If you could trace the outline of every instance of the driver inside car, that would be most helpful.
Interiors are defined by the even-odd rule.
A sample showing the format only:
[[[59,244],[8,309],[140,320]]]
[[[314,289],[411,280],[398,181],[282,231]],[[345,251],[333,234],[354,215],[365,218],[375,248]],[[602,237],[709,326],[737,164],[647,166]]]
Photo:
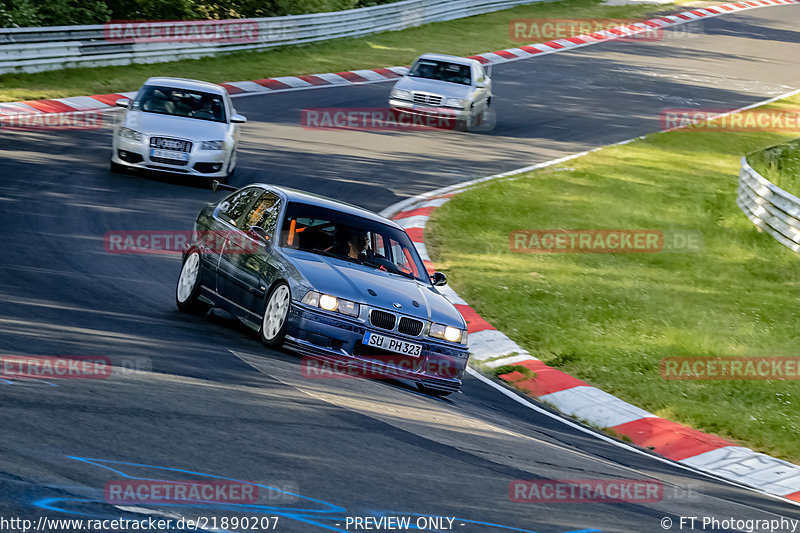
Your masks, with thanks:
[[[336,244],[325,251],[341,255],[354,259],[359,259],[366,249],[368,239],[366,233],[358,230],[348,230],[341,227],[337,235]]]

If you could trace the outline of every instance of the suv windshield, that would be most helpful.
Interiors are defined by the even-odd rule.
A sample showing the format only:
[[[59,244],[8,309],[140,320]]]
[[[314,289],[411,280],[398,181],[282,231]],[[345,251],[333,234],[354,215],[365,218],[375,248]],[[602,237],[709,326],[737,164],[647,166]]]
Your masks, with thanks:
[[[412,77],[416,77],[466,85],[471,85],[471,69],[469,65],[465,65],[441,61],[426,59],[419,59],[413,66],[408,75]]]
[[[223,97],[220,95],[185,89],[156,86],[145,86],[139,91],[130,109],[153,113],[226,123],[226,117]]]
[[[284,247],[335,257],[343,260],[366,265],[377,269],[430,283],[427,273],[409,237],[404,231],[379,222],[321,207],[297,202],[288,203],[282,229],[280,243]]]

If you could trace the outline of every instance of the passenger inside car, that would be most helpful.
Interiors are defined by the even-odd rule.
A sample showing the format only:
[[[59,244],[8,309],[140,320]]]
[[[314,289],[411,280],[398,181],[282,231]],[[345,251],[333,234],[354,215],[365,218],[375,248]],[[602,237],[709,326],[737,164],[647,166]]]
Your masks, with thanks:
[[[161,89],[154,89],[149,98],[145,99],[142,105],[142,110],[149,112],[167,114],[175,114],[175,105]]]

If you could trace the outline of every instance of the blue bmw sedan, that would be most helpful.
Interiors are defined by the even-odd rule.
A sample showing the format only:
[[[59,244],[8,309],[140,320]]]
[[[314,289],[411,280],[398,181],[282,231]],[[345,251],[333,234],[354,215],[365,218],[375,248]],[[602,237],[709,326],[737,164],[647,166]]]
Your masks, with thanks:
[[[465,319],[436,288],[447,283],[443,273],[428,274],[410,238],[399,225],[364,209],[310,193],[255,183],[235,191],[219,202],[208,204],[197,217],[192,238],[185,250],[176,292],[177,307],[183,311],[205,313],[210,307],[219,307],[233,314],[244,324],[259,332],[263,342],[270,347],[286,346],[314,360],[334,364],[336,369],[369,368],[367,375],[414,381],[421,390],[432,395],[445,395],[459,390],[469,356]]]

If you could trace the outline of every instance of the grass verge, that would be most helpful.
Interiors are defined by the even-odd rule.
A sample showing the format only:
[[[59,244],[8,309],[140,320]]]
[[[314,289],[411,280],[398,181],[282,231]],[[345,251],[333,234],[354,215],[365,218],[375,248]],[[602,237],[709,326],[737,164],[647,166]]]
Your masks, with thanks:
[[[800,197],[800,138],[790,142],[776,145],[753,153],[748,156],[748,161],[754,169],[767,179],[779,187],[792,194]]]
[[[800,419],[797,415],[798,381],[668,381],[660,378],[659,361],[670,356],[800,356],[797,297],[800,286],[800,263],[798,256],[752,225],[735,204],[740,155],[787,140],[788,135],[763,132],[731,132],[697,129],[653,134],[629,144],[609,147],[575,160],[509,180],[492,182],[466,191],[435,211],[426,233],[426,243],[438,268],[446,272],[454,288],[487,320],[543,361],[662,417],[717,434],[760,451],[796,462],[800,461]],[[515,229],[617,229],[628,228],[701,230],[704,248],[695,253],[559,254],[522,254],[509,251],[509,233]],[[780,110],[800,103],[800,95],[768,106]]]
[[[552,2],[541,2],[488,14],[452,21],[436,23],[400,31],[386,32],[359,38],[334,40],[315,44],[290,46],[255,52],[239,52],[217,57],[163,63],[72,69],[30,74],[0,74],[0,102],[122,92],[137,89],[149,76],[174,76],[201,79],[213,82],[242,81],[289,75],[299,75],[391,66],[406,65],[421,53],[433,51],[464,56],[527,44],[514,41],[509,33],[510,20],[522,18],[559,18],[640,19],[649,15],[675,10],[669,5],[604,6],[599,0],[561,0]]]

